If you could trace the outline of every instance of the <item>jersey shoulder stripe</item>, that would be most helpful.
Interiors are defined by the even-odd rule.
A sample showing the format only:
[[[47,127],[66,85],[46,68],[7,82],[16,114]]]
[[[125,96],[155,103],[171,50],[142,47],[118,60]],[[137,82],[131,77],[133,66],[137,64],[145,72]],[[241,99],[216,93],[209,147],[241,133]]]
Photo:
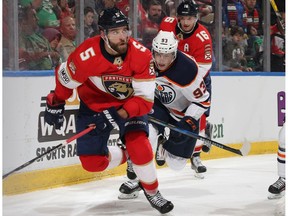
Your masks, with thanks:
[[[198,66],[197,64],[192,58],[180,51],[177,51],[177,57],[173,65],[165,72],[164,72],[163,76],[166,76],[170,81],[179,86],[184,87],[191,84],[194,81],[198,74]]]

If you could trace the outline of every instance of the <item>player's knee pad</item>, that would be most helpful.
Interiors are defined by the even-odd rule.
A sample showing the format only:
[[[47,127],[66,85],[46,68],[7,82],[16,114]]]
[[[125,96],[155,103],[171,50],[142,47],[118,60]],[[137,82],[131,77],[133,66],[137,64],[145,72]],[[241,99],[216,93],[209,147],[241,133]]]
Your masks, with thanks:
[[[81,162],[82,166],[86,171],[93,172],[99,172],[103,171],[108,167],[109,163],[109,161],[107,157],[106,156],[98,155],[80,155],[79,158]]]
[[[179,157],[172,154],[168,152],[166,157],[165,160],[169,168],[171,168],[173,170],[177,171],[181,170],[185,167],[187,162],[187,158]]]
[[[137,165],[141,165],[149,162],[154,159],[153,158],[153,153],[151,145],[147,136],[145,132],[143,131],[130,131],[132,132],[128,132],[125,136],[125,142],[127,151],[132,162]]]

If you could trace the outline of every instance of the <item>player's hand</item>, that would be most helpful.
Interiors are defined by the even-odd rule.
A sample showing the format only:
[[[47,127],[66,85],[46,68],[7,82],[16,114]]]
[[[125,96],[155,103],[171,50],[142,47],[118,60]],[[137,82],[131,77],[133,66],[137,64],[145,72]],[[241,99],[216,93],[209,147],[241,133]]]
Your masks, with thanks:
[[[198,121],[193,118],[189,116],[186,116],[180,120],[175,126],[181,129],[183,129],[194,133],[197,134],[199,133],[199,119]],[[175,131],[171,130],[170,135],[168,141],[169,141],[174,144],[183,144],[187,142],[193,142],[197,140],[184,134],[179,133]]]
[[[64,111],[65,101],[56,103],[54,101],[55,94],[52,91],[51,93],[47,95],[46,102],[46,107],[44,117],[45,122],[49,124],[50,125],[54,125],[55,129],[59,129],[62,127],[64,120],[64,115],[63,117]]]
[[[116,110],[115,107],[111,107],[111,108],[104,110],[103,111],[98,113],[93,116],[93,122],[95,123],[96,127],[94,132],[98,135],[106,133],[110,133],[115,127],[116,129],[118,124],[119,125],[123,120],[119,115]]]

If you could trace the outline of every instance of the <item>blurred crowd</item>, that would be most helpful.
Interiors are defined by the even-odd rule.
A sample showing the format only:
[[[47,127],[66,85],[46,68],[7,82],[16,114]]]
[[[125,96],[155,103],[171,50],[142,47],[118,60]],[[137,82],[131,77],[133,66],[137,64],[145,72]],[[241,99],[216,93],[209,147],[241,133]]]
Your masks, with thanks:
[[[79,33],[76,23],[77,19],[75,11],[75,0],[18,0],[19,64],[19,70],[51,70],[58,66],[61,62],[66,61],[68,56],[77,47],[76,38]],[[223,71],[263,71],[263,42],[265,38],[263,36],[263,7],[262,0],[223,0],[222,10],[223,30],[222,28],[223,48]],[[152,40],[157,34],[161,20],[167,16],[177,17],[176,10],[177,6],[176,1],[168,0],[136,0],[138,21],[131,20],[131,22],[137,22],[137,39],[150,50]],[[131,17],[131,5],[129,0],[84,0],[84,21],[84,40],[99,34],[97,23],[99,14],[101,13],[102,9],[116,6],[126,15]],[[272,10],[271,15],[271,71],[285,71],[285,33]],[[214,17],[215,9],[213,0],[194,1],[199,5],[199,21],[206,26],[212,36],[215,34]],[[4,69],[9,68],[8,61],[5,61],[5,57],[9,56],[9,45],[8,6],[9,0],[3,0],[3,63]],[[276,1],[281,15],[285,21],[285,0]]]

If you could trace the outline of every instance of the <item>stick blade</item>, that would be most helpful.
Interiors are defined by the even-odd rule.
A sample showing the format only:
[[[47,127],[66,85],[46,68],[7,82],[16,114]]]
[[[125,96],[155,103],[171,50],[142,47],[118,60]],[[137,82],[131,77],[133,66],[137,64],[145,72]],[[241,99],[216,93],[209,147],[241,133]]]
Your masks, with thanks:
[[[245,137],[242,148],[241,147],[240,151],[242,154],[242,156],[247,156],[249,153],[251,149],[251,144]]]

